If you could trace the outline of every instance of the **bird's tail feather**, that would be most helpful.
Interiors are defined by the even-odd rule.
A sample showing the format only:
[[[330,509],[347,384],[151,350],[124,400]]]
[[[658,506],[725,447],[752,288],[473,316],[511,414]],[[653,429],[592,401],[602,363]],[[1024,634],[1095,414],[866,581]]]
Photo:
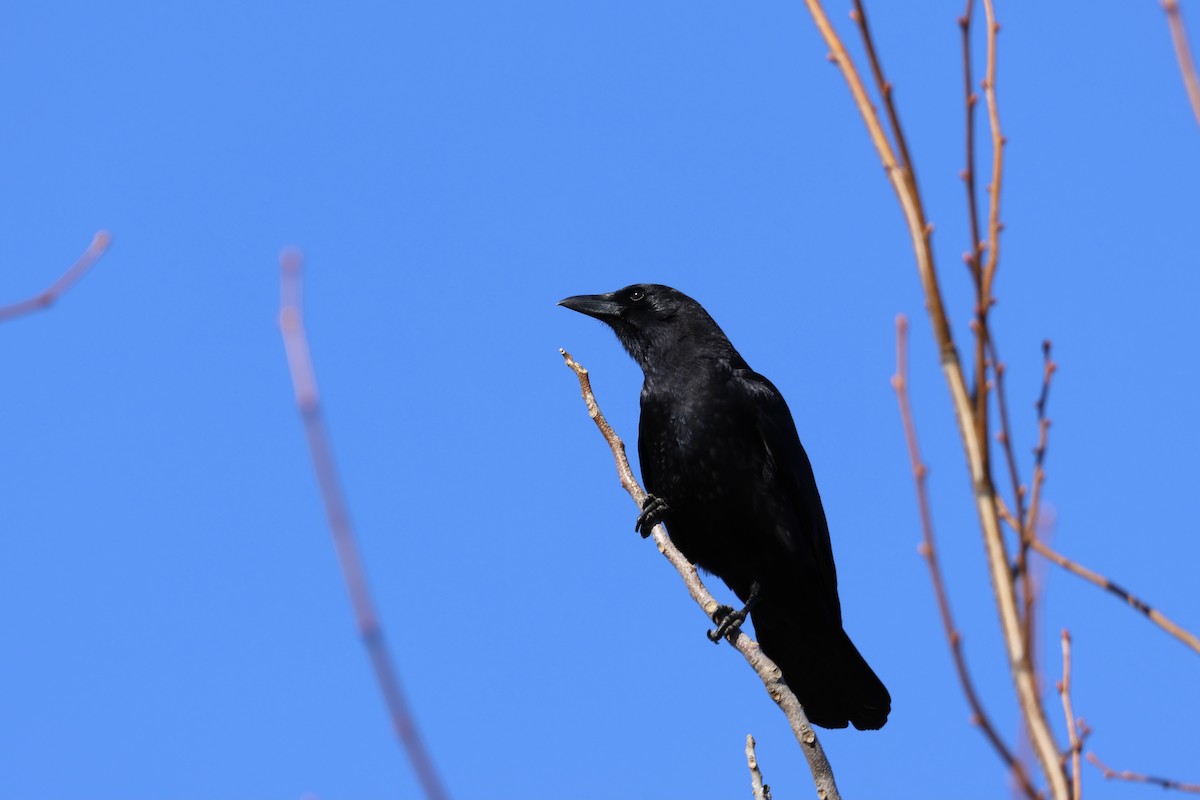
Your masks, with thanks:
[[[886,723],[891,706],[891,698],[886,688],[870,667],[841,627],[819,622],[805,625],[804,618],[774,604],[760,603],[751,614],[757,638],[765,654],[779,666],[786,681],[799,698],[811,722],[826,728],[842,728],[850,724],[861,730],[879,729]]]

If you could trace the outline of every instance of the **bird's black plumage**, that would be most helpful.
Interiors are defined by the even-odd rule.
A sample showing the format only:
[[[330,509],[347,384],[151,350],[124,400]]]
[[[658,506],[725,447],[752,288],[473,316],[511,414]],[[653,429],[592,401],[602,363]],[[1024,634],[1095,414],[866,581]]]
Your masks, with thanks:
[[[881,728],[888,718],[890,694],[844,632],[829,531],[811,466],[783,397],[769,380],[751,369],[701,304],[668,286],[641,283],[607,294],[570,297],[559,304],[607,323],[644,372],[638,450],[646,490],[667,503],[664,521],[671,539],[690,561],[717,575],[745,602],[756,583],[760,592],[750,616],[763,651],[780,666],[786,681],[800,699],[811,721],[825,727]]]

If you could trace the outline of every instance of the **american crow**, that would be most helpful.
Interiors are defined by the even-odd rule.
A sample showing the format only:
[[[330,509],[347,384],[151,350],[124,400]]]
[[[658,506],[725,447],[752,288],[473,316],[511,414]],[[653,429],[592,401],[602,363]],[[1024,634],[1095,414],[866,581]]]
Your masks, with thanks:
[[[639,283],[609,294],[573,296],[559,304],[607,323],[644,372],[638,448],[644,483],[651,496],[638,520],[644,536],[657,521],[664,521],[672,540],[690,561],[719,576],[747,606],[761,648],[776,662],[813,723],[830,728],[879,729],[886,723],[891,696],[844,632],[828,528],[812,469],[783,396],[768,379],[751,370],[701,304],[668,286]],[[727,608],[719,615],[720,633],[745,618]]]

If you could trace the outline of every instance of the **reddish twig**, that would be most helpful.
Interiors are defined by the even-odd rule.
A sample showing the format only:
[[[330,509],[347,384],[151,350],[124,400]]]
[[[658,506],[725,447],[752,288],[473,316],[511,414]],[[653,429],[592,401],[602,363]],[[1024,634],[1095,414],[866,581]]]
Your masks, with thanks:
[[[1064,629],[1061,634],[1063,667],[1063,676],[1057,687],[1061,697],[1067,728],[1070,746],[1069,753],[1071,764],[1072,786],[1072,800],[1081,800],[1081,764],[1080,760],[1083,744],[1077,726],[1071,703],[1070,689],[1071,669],[1071,639],[1068,631]]]
[[[923,536],[920,552],[927,564],[945,634],[948,641],[958,678],[972,713],[971,721],[978,726],[1018,782],[1022,792],[1029,798],[1041,797],[1030,781],[1025,765],[1013,755],[1011,750],[1002,739],[983,707],[969,672],[962,649],[962,637],[954,622],[935,545],[933,521],[926,483],[927,468],[922,459],[908,389],[907,346],[907,320],[902,314],[896,319],[897,337],[897,370],[892,379],[892,385],[897,395],[903,427],[915,483]]]
[[[49,287],[37,295],[12,304],[0,307],[0,322],[5,322],[31,312],[48,308],[63,294],[82,278],[86,273],[104,254],[111,242],[111,236],[107,231],[101,230],[95,234],[92,241],[86,250],[69,269],[65,272]]]
[[[1100,761],[1093,752],[1089,752],[1086,757],[1088,761],[1099,769],[1106,780],[1117,780],[1155,785],[1165,789],[1170,789],[1190,793],[1200,793],[1200,784],[1184,783],[1170,779],[1142,774],[1126,770],[1120,771],[1113,770]]]
[[[1162,5],[1167,16],[1171,36],[1190,104],[1198,123],[1200,123],[1200,82],[1190,48],[1180,9],[1177,0],[1162,0]]]
[[[982,289],[982,274],[980,258],[983,248],[981,239],[975,176],[975,109],[978,103],[978,96],[975,92],[972,74],[972,51],[970,34],[974,8],[976,0],[966,0],[965,12],[957,19],[960,29],[963,66],[965,125],[965,157],[966,165],[960,176],[964,182],[967,193],[969,226],[971,239],[971,250],[964,256],[976,285],[977,291]]]
[[[295,394],[342,573],[349,594],[359,633],[366,649],[396,734],[400,740],[427,798],[431,800],[445,800],[448,796],[438,775],[409,708],[385,640],[373,602],[345,500],[341,490],[328,433],[323,421],[316,378],[302,316],[302,256],[298,250],[288,249],[281,253],[281,304],[279,320]]]
[[[990,304],[992,293],[992,287],[999,260],[999,239],[1003,226],[1000,220],[1000,200],[1003,171],[1003,151],[1006,141],[1001,131],[996,90],[996,64],[997,38],[1000,28],[995,16],[993,0],[983,0],[987,27],[987,59],[985,79],[983,85],[988,112],[992,143],[992,177],[988,188],[989,198],[987,257],[982,269],[983,297]]]
[[[735,627],[726,638],[752,666],[769,694],[786,716],[809,766],[819,797],[825,800],[840,799],[831,766],[799,700],[783,680],[780,669],[763,654],[757,643]],[[602,414],[591,387],[589,372],[560,347],[565,363],[575,374],[590,418],[594,421],[612,451],[621,484],[640,508],[644,505],[647,496],[633,475],[622,441]],[[658,549],[675,568],[683,580],[691,597],[711,620],[719,604],[701,581],[696,569],[671,541],[663,524],[657,524],[652,531],[652,537]],[[822,653],[814,653],[811,657],[820,658]]]

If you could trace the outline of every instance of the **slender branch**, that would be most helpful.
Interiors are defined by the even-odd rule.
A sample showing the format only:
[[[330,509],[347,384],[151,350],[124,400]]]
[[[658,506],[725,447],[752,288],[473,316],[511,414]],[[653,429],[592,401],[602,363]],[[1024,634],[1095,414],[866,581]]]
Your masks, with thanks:
[[[975,318],[972,327],[975,345],[975,421],[987,420],[988,373],[985,352],[985,343],[989,333],[986,326],[986,313],[991,302],[985,297],[981,257],[984,247],[980,235],[979,212],[976,191],[975,112],[979,97],[974,91],[972,70],[971,24],[976,0],[967,0],[964,12],[958,19],[961,35],[964,86],[965,134],[965,166],[961,174],[966,189],[971,245],[970,251],[964,255],[976,291]],[[986,429],[978,433],[986,441]]]
[[[1038,441],[1034,451],[1035,458],[1034,471],[1029,507],[1023,522],[1022,545],[1027,548],[1036,537],[1036,528],[1038,521],[1041,490],[1045,480],[1044,465],[1048,441],[1050,421],[1046,415],[1046,410],[1051,380],[1057,368],[1051,357],[1051,341],[1045,340],[1042,347],[1044,364],[1042,387],[1036,406],[1038,429]]]
[[[1106,780],[1116,780],[1156,785],[1164,789],[1170,789],[1190,793],[1200,793],[1200,784],[1184,783],[1170,779],[1142,774],[1126,770],[1120,771],[1113,770],[1100,761],[1093,752],[1089,752],[1086,757],[1088,761],[1099,769]]]
[[[913,196],[919,196],[915,175],[906,139],[903,135],[897,109],[893,100],[893,86],[885,77],[869,28],[866,12],[861,0],[853,0],[854,8],[851,12],[850,17],[859,27],[877,89],[884,102],[885,110],[899,157],[898,161],[902,178]]]
[[[1073,712],[1070,693],[1071,663],[1071,639],[1068,631],[1064,629],[1061,635],[1063,667],[1063,676],[1057,687],[1061,697],[1070,745],[1069,750],[1071,766],[1073,800],[1081,800],[1081,753],[1083,744],[1076,725],[1076,719]]]
[[[830,764],[799,700],[783,680],[781,672],[774,662],[767,658],[756,643],[735,627],[726,639],[739,651],[757,673],[768,693],[785,714],[810,768],[819,798],[823,800],[840,800]],[[560,347],[565,363],[576,375],[589,416],[595,423],[611,449],[621,484],[641,509],[647,496],[633,475],[622,441],[602,414],[591,388],[589,372]],[[691,597],[711,619],[719,604],[703,584],[696,569],[672,543],[663,524],[657,524],[652,531],[652,537],[658,549],[678,571]]]
[[[0,322],[5,322],[34,311],[46,309],[83,277],[89,270],[105,253],[111,242],[111,235],[104,229],[95,234],[91,243],[85,251],[68,270],[61,275],[51,286],[34,296],[12,304],[0,307]]]
[[[988,188],[989,198],[987,256],[982,272],[983,296],[990,304],[993,283],[999,259],[999,237],[1003,226],[1000,220],[1000,199],[1003,171],[1003,151],[1006,140],[1001,131],[996,90],[996,64],[997,36],[1001,26],[996,22],[993,0],[983,0],[986,18],[987,65],[983,86],[988,112],[992,143],[992,170],[991,181]]]
[[[1196,652],[1200,654],[1200,638],[1177,624],[1139,598],[1106,577],[1065,557],[1052,549],[1042,541],[1036,539],[1031,542],[1031,549],[1070,572],[1088,581],[1121,599]]]
[[[772,800],[770,787],[763,782],[763,777],[758,764],[755,751],[755,741],[753,736],[748,734],[746,744],[745,752],[751,777],[753,796],[755,800]]]
[[[328,433],[323,421],[317,383],[302,316],[302,257],[298,250],[288,249],[281,253],[281,304],[279,320],[295,394],[341,569],[349,594],[358,630],[369,657],[395,732],[402,744],[427,798],[431,800],[446,800],[448,796],[427,751],[408,705],[386,643],[373,602],[345,500],[341,490]]]
[[[1167,16],[1172,40],[1191,107],[1198,123],[1200,123],[1200,82],[1190,48],[1179,5],[1177,0],[1162,0],[1162,5]]]
[[[896,319],[897,335],[897,370],[891,381],[897,397],[915,484],[923,535],[922,545],[919,549],[927,564],[945,634],[948,641],[958,678],[972,713],[971,720],[980,729],[1017,780],[1022,792],[1029,798],[1041,797],[1030,780],[1025,765],[1015,756],[1001,737],[984,709],[969,672],[962,648],[962,637],[954,622],[935,544],[933,521],[926,482],[928,470],[922,459],[908,389],[907,342],[907,320],[902,314]]]
[[[1041,493],[1045,480],[1044,463],[1047,449],[1050,421],[1045,414],[1052,377],[1057,368],[1051,357],[1051,342],[1045,339],[1042,347],[1044,364],[1042,385],[1039,397],[1035,405],[1038,425],[1038,440],[1034,450],[1034,464],[1032,486],[1028,508],[1022,512],[1018,504],[1018,514],[1023,513],[1017,561],[1017,577],[1021,582],[1024,607],[1024,621],[1031,661],[1032,654],[1034,603],[1033,582],[1028,569],[1028,554],[1034,540],[1038,538]]]
[[[1002,534],[990,464],[985,457],[987,436],[980,433],[987,428],[975,419],[972,400],[949,323],[936,272],[931,244],[932,229],[926,220],[919,194],[905,178],[858,72],[819,0],[804,1],[849,87],[904,213],[925,295],[927,307],[965,451],[993,587],[1017,697],[1037,755],[1055,800],[1069,799],[1068,780],[1058,761],[1059,749],[1054,741],[1025,646],[1005,543]],[[869,38],[869,29],[860,25],[864,36]],[[899,139],[903,133],[897,129],[892,132]],[[891,103],[890,92],[883,102]]]

